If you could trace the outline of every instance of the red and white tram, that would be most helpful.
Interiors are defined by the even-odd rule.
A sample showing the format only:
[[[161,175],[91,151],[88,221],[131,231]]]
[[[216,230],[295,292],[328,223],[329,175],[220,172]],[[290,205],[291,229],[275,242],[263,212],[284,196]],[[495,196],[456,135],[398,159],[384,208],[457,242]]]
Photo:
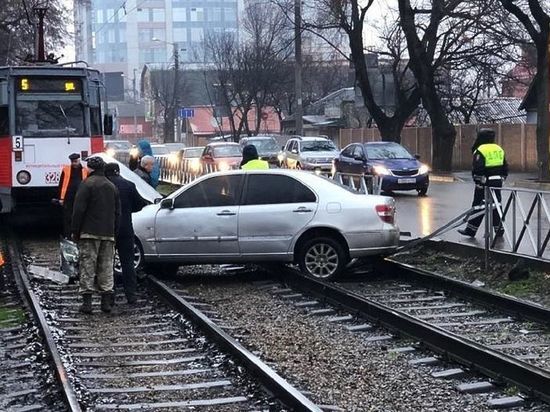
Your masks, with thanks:
[[[65,67],[50,65],[42,66],[0,67],[0,209],[2,213],[10,213],[17,205],[45,203],[58,196],[56,191],[63,165],[69,163],[68,156],[72,153],[80,153],[83,160],[90,154],[103,151],[104,129],[101,105],[104,90],[100,73],[92,69],[81,67]],[[112,122],[106,116],[105,129],[112,128]],[[105,134],[111,134],[111,130],[105,130]]]

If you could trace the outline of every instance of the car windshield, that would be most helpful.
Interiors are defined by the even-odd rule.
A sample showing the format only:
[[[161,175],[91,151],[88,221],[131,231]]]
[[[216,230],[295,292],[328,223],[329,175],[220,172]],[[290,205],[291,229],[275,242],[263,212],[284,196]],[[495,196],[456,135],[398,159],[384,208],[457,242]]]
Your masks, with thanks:
[[[328,140],[324,141],[320,140],[318,141],[306,141],[301,143],[301,147],[303,152],[309,152],[330,151],[337,151],[335,144]]]
[[[84,117],[84,107],[80,101],[53,100],[17,100],[16,123],[16,129],[17,133],[25,136],[42,137],[77,136],[85,136]]]
[[[165,146],[151,146],[152,151],[154,156],[161,155],[166,155],[170,153],[170,150]]]
[[[184,157],[187,158],[197,158],[201,156],[203,149],[204,148],[194,148],[192,149],[186,149],[184,152]]]
[[[214,147],[214,156],[217,157],[238,157],[242,156],[240,148],[238,145],[227,145],[225,146],[220,146]]]
[[[393,142],[392,144],[378,144],[366,145],[367,155],[369,159],[413,159],[412,155],[402,146]]]
[[[270,152],[277,151],[280,149],[278,145],[275,140],[269,139],[258,139],[256,140],[249,140],[245,143],[248,145],[254,145],[256,148],[258,152]]]

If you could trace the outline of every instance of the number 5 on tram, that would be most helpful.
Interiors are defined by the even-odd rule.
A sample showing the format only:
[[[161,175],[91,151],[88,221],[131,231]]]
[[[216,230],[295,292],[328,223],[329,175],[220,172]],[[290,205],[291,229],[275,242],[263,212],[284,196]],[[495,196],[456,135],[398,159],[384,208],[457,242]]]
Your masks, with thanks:
[[[108,116],[102,117],[101,101],[104,90],[99,71],[87,68],[46,66],[0,67],[0,213],[8,213],[18,206],[44,204],[57,197],[57,188],[62,167],[69,162],[68,157],[71,153],[79,153],[83,159],[91,154],[103,151],[104,136],[112,133],[112,117]]]

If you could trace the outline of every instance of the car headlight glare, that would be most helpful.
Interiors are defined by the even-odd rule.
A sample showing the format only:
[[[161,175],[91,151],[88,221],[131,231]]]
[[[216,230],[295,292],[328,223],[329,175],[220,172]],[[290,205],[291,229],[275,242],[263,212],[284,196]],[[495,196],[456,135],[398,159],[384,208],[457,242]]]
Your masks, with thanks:
[[[375,165],[373,168],[374,173],[378,175],[390,175],[390,171],[386,167],[379,165]]]
[[[177,164],[178,160],[178,157],[176,153],[171,153],[170,155],[169,153],[168,160],[169,164],[173,166]]]
[[[427,165],[423,164],[422,164],[419,169],[418,173],[421,174],[426,174],[428,173],[430,169]]]
[[[129,153],[132,158],[137,158],[139,155],[139,149],[135,147],[131,149],[130,149]]]
[[[190,169],[194,172],[195,172],[199,171],[200,167],[200,161],[198,158],[194,158],[190,161],[189,166],[190,164]]]
[[[104,152],[110,157],[114,157],[116,153],[114,149],[113,148],[109,148]]]
[[[16,178],[19,184],[24,185],[28,184],[31,180],[31,174],[27,171],[21,171],[17,173]]]
[[[277,157],[280,162],[282,162],[284,159],[284,155],[280,153]]]
[[[218,170],[221,171],[226,171],[230,170],[230,167],[228,163],[224,161],[223,161],[218,164]]]

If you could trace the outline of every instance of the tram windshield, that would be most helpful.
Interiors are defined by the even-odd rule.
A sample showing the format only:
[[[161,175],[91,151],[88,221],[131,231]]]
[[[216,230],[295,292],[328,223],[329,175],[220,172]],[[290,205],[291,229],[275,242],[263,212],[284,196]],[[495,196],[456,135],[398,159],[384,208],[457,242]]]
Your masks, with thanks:
[[[84,118],[84,108],[80,100],[74,100],[70,101],[66,100],[18,100],[16,114],[16,133],[26,136],[41,137],[86,136]]]

